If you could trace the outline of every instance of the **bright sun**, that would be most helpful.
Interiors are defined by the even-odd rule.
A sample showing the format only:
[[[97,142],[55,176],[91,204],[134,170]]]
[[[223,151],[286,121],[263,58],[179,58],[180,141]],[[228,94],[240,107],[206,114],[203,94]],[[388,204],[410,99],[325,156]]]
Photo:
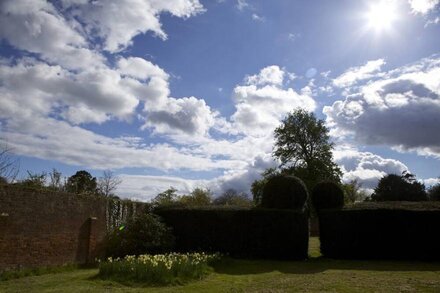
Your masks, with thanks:
[[[377,31],[382,31],[391,29],[393,24],[398,17],[396,3],[392,0],[382,0],[371,5],[368,12],[367,12],[366,16],[368,23],[368,28]]]

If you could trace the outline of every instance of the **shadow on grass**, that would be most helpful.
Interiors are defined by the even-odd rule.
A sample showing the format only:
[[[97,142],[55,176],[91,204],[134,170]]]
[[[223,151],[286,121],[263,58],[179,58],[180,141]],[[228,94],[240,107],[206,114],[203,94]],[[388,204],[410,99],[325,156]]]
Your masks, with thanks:
[[[329,270],[344,270],[367,271],[440,271],[440,262],[423,262],[401,261],[361,260],[342,260],[330,259],[322,257],[318,257],[302,261],[281,261],[259,260],[247,260],[226,258],[215,265],[214,268],[215,273],[234,275],[259,274],[277,271],[290,274],[314,274],[323,272]]]

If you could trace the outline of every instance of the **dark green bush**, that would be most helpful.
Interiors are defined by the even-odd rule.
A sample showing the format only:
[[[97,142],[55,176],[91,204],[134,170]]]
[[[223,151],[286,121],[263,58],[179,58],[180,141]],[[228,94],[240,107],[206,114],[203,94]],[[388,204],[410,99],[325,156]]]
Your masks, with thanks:
[[[384,203],[361,204],[348,208],[336,210],[324,210],[319,213],[320,235],[320,242],[321,252],[325,257],[348,259],[397,259],[420,260],[440,260],[440,237],[438,237],[438,226],[434,223],[440,223],[440,205],[435,205],[431,202],[422,202],[412,205],[408,202],[382,202]]]
[[[403,172],[402,175],[389,174],[380,179],[377,186],[374,190],[374,192],[370,198],[374,201],[424,201],[429,200],[425,190],[425,186],[416,180],[414,175],[407,172]]]
[[[230,208],[216,208],[160,209],[155,211],[163,218],[166,224],[173,228],[173,232],[176,238],[175,250],[179,252],[186,252],[197,251],[226,253],[233,257],[256,258],[285,259],[307,259],[309,234],[308,219],[308,212],[293,210]]]
[[[279,175],[271,177],[265,185],[263,190],[263,194],[261,203],[261,207],[265,208],[286,209],[302,209],[306,202],[308,195],[307,189],[305,185],[302,180],[294,176]]]
[[[316,185],[313,189],[312,196],[312,203],[316,210],[329,209],[339,208],[343,207],[344,203],[344,193],[341,187],[337,184],[333,182],[327,181],[325,182],[321,182]]]
[[[109,234],[106,240],[105,252],[107,257],[122,257],[128,255],[153,254],[170,252],[174,244],[174,237],[170,228],[165,225],[157,215],[145,213],[130,219],[126,224],[119,227]]]
[[[440,183],[437,183],[437,184],[431,187],[428,192],[429,198],[432,201],[440,201]]]

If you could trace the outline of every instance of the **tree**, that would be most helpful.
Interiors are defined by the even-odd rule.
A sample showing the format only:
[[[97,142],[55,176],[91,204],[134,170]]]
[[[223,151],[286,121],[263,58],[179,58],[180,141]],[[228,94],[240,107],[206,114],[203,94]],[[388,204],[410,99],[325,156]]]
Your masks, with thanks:
[[[414,175],[404,170],[403,175],[389,174],[380,179],[377,186],[374,191],[371,197],[372,201],[425,201],[428,199],[427,195],[425,191],[425,186],[417,181]]]
[[[31,171],[27,171],[28,175],[28,177],[19,183],[20,185],[33,188],[40,188],[38,189],[44,188],[46,184],[47,174],[46,172],[36,173],[32,173]]]
[[[325,180],[332,181],[339,183],[341,179],[342,173],[338,165],[334,163],[332,153],[333,143],[329,142],[329,129],[324,125],[324,121],[316,118],[312,112],[308,112],[302,109],[297,109],[287,115],[287,117],[282,121],[282,125],[275,129],[274,135],[276,140],[273,155],[281,161],[280,169],[283,169],[283,173],[294,175],[302,179],[310,191],[317,182]]]
[[[115,176],[113,172],[110,170],[106,170],[103,172],[103,176],[99,178],[98,183],[98,187],[99,193],[107,197],[114,195],[113,194],[113,193],[122,182],[122,181],[119,177]]]
[[[232,189],[228,189],[221,195],[215,199],[214,198],[213,205],[232,206],[249,207],[253,206],[253,203],[246,193],[238,193],[236,190]]]
[[[179,198],[179,202],[186,206],[207,206],[211,204],[212,193],[209,189],[197,188],[196,188],[188,195],[184,195]]]
[[[434,185],[428,190],[429,199],[432,201],[440,201],[440,183],[438,183]]]
[[[18,159],[14,158],[11,153],[11,149],[5,144],[1,144],[3,145],[0,145],[0,176],[1,182],[5,183],[12,182],[15,180],[19,172],[19,163]]]
[[[353,203],[365,200],[367,197],[367,195],[365,191],[361,190],[362,184],[357,181],[359,180],[355,179],[354,179],[342,185],[342,188],[344,192],[344,201],[346,204],[351,203]]]
[[[63,174],[56,169],[54,168],[53,167],[52,172],[49,173],[49,178],[50,180],[49,187],[54,190],[62,190],[63,188],[63,184],[61,181],[62,175]]]
[[[170,205],[175,204],[177,201],[177,189],[173,188],[175,187],[170,187],[170,188],[158,194],[152,201],[153,204],[157,206]]]
[[[68,178],[66,185],[66,190],[69,192],[80,194],[81,193],[96,193],[97,191],[97,185],[96,178],[94,177],[88,172],[84,170],[80,170],[82,171],[77,171],[75,174]]]

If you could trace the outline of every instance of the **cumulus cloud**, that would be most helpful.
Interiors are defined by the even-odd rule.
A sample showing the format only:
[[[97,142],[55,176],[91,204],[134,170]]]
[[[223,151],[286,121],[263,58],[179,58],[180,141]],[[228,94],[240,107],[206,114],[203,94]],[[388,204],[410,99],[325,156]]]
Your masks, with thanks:
[[[348,96],[343,100],[338,100],[331,106],[326,106],[323,111],[327,116],[327,122],[332,128],[333,135],[352,135],[357,142],[370,145],[385,145],[401,151],[415,151],[422,155],[429,155],[440,158],[440,96],[440,60],[438,56],[421,60],[416,63],[396,69],[385,74],[378,80],[364,84],[353,94]]]
[[[198,0],[169,0],[165,1],[157,0],[147,0],[143,1],[131,0],[107,0],[105,3],[97,1],[63,1],[64,8],[73,8],[74,15],[86,24],[86,29],[90,34],[95,33],[104,40],[104,49],[110,52],[117,52],[122,50],[131,45],[133,39],[136,35],[145,33],[150,31],[162,39],[166,39],[167,35],[162,28],[159,16],[163,13],[169,13],[174,16],[184,18],[190,17],[204,11],[203,7]]]
[[[357,67],[352,67],[347,70],[342,74],[333,80],[333,84],[338,87],[347,87],[352,85],[359,81],[371,78],[377,75],[377,72],[381,70],[381,68],[385,63],[384,59],[378,59],[376,60],[368,61],[365,65]]]
[[[231,118],[236,130],[251,135],[263,135],[273,132],[273,129],[279,125],[280,121],[287,113],[295,108],[300,107],[310,111],[314,110],[316,106],[314,99],[306,92],[297,93],[293,88],[285,88],[283,85],[286,71],[277,66],[269,66],[262,69],[258,74],[246,77],[244,85],[239,85],[234,88],[233,98],[236,104],[236,111]]]
[[[424,14],[426,14],[435,8],[440,2],[440,0],[409,0],[409,3],[413,13]]]
[[[335,161],[341,168],[343,172],[343,181],[348,182],[355,179],[363,185],[361,187],[370,191],[376,187],[379,180],[387,174],[401,174],[403,171],[408,170],[408,166],[397,160],[384,158],[370,152],[363,152],[351,147],[340,147],[334,151],[334,157]]]
[[[53,5],[46,1],[42,0],[25,1],[5,0],[0,3],[0,38],[6,39],[10,44],[20,49],[39,54],[44,59],[68,68],[75,69],[98,66],[103,64],[104,58],[98,53],[90,47],[84,35],[74,28],[78,25],[73,19],[66,20]]]
[[[205,102],[204,100],[192,97],[177,99],[169,98],[162,107],[155,107],[152,109],[148,109],[146,120],[144,127],[152,127],[156,133],[177,134],[183,132],[192,135],[199,136],[203,136],[207,135],[209,130],[214,124],[216,115]]]

